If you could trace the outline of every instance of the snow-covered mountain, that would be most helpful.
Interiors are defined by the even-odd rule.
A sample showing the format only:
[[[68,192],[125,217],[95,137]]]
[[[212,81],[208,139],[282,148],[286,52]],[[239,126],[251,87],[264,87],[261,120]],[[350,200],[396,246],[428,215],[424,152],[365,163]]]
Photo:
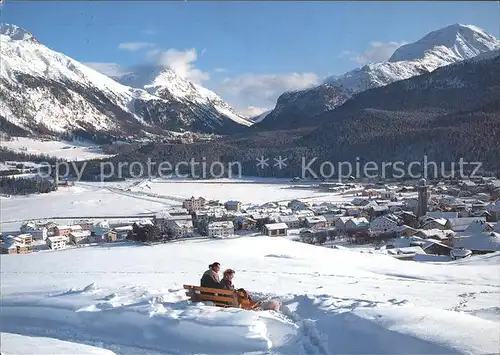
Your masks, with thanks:
[[[27,40],[36,41],[36,40],[32,34],[24,29],[19,27],[15,25],[4,24],[0,24],[0,34],[10,37],[13,40]]]
[[[248,118],[251,122],[252,120],[253,124],[255,124],[262,121],[272,110],[267,110],[255,116]]]
[[[305,133],[303,141],[296,142],[296,146],[320,147],[328,155],[322,160],[335,161],[348,161],[362,155],[365,161],[414,161],[426,156],[430,161],[453,162],[458,157],[482,162],[484,169],[495,171],[500,168],[500,147],[497,143],[500,132],[500,50],[487,52],[497,56],[482,55],[439,68],[431,72],[359,93],[337,108],[323,113],[314,119],[319,123],[313,131]]]
[[[455,24],[439,30],[431,32],[416,42],[399,47],[394,53],[388,61],[393,62],[417,60],[424,58],[429,59],[433,56],[446,61],[452,58],[460,60],[467,59],[488,51],[494,50],[499,48],[499,41],[493,36],[487,33],[479,27],[472,25]]]
[[[18,26],[7,24],[0,24],[0,120],[2,124],[2,130],[13,132],[46,133],[65,133],[76,130],[117,135],[139,135],[144,131],[160,133],[164,130],[189,130],[213,133],[226,133],[239,127],[251,124],[240,117],[226,104],[212,92],[181,79],[169,70],[164,71],[169,75],[161,75],[163,87],[149,92],[141,88],[133,88],[122,84],[90,68],[63,54],[52,50],[37,41],[33,35]],[[166,87],[179,89],[175,91],[167,91]],[[167,84],[169,78],[174,82]]]
[[[295,91],[290,93],[285,93],[279,97],[275,109],[256,127],[269,128],[291,128],[288,119],[292,117],[293,124],[307,124],[313,121],[311,117],[339,106],[352,96],[368,89],[384,86],[393,82],[410,78],[422,74],[433,71],[438,68],[486,53],[500,49],[500,41],[479,28],[471,25],[456,24],[431,32],[416,42],[404,45],[397,49],[388,61],[370,64],[353,70],[342,75],[327,78],[322,85],[311,89]]]
[[[171,100],[190,105],[211,108],[214,112],[206,118],[217,120],[217,114],[224,116],[241,125],[248,126],[252,124],[252,122],[239,115],[225,102],[215,93],[201,86],[184,79],[178,75],[171,69],[157,66],[138,66],[136,67],[127,69],[128,74],[114,79],[123,84],[131,87],[143,89],[153,95],[167,100]]]

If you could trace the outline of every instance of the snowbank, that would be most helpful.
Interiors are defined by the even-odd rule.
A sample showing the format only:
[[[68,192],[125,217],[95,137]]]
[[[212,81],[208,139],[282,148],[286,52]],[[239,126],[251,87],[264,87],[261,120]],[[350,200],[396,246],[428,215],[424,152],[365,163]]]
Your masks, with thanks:
[[[3,355],[30,355],[35,354],[44,355],[42,354],[53,355],[81,354],[94,355],[114,355],[115,353],[111,351],[87,345],[49,338],[40,337],[24,336],[18,334],[4,333],[0,333],[0,339],[1,351]]]
[[[293,339],[298,327],[292,322],[287,321],[270,312],[250,312],[240,309],[222,309],[201,304],[190,305],[183,298],[184,290],[176,290],[164,295],[151,293],[138,287],[125,288],[113,294],[108,294],[93,283],[80,290],[71,290],[42,299],[32,298],[9,301],[2,304],[2,331],[21,332],[45,323],[45,326],[35,330],[38,335],[50,336],[50,329],[64,330],[65,336],[84,342],[88,342],[98,338],[102,342],[112,344],[118,343],[126,347],[138,347],[173,353],[189,353],[226,354],[228,348],[237,349],[237,353],[261,351],[283,346]],[[90,300],[94,303],[86,305]]]
[[[289,305],[294,307],[296,316],[306,319],[311,317],[315,321],[305,325],[321,353],[334,354],[340,353],[349,354],[446,354],[469,353],[495,353],[498,349],[499,342],[498,335],[498,323],[478,318],[471,315],[431,308],[420,307],[404,302],[396,306],[387,304],[365,304],[349,312],[337,312],[338,307],[329,296],[310,297],[298,297],[296,301]],[[469,330],[474,329],[485,333],[482,337]]]

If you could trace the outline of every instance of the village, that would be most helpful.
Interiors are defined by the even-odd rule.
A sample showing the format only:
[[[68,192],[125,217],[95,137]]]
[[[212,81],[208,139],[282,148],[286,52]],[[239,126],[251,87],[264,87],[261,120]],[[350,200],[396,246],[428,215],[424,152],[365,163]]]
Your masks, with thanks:
[[[378,181],[366,183],[337,183],[324,182],[314,187],[332,193],[332,201],[313,202],[300,199],[254,205],[244,205],[239,201],[232,200],[223,202],[193,196],[183,201],[181,206],[169,208],[162,212],[124,220],[104,219],[75,219],[69,224],[59,224],[52,220],[32,220],[23,222],[18,231],[2,233],[1,254],[24,254],[42,251],[52,251],[121,242],[133,242],[148,245],[172,242],[189,238],[231,238],[263,235],[271,237],[290,238],[294,241],[334,248],[358,248],[362,252],[382,252],[402,260],[429,261],[447,261],[500,250],[500,180],[488,176],[469,180],[444,180],[428,182],[424,179],[404,183]],[[353,196],[350,200],[344,198],[344,202],[335,201],[334,196]]]

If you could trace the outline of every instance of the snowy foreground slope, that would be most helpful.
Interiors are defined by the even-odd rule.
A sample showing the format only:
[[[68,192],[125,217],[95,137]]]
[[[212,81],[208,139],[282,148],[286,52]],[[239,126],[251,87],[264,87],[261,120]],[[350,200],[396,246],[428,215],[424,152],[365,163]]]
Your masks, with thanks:
[[[87,345],[58,340],[53,338],[25,336],[17,334],[7,333],[2,333],[0,336],[0,340],[2,355],[27,354],[49,355],[60,354],[70,354],[103,355],[114,355],[112,351]]]
[[[498,301],[500,290],[499,253],[446,264],[424,264],[397,260],[389,256],[311,246],[279,238],[247,237],[227,240],[188,241],[149,247],[124,244],[24,255],[1,256],[2,297],[0,331],[31,336],[46,337],[105,348],[116,353],[209,354],[339,354],[481,354],[498,352],[500,335],[498,324],[500,313]],[[283,314],[217,308],[187,302],[182,284],[197,284],[208,263],[219,260],[224,268],[236,268],[235,286],[246,288],[259,297],[279,298],[284,304]],[[9,353],[7,346],[2,341],[2,351]]]

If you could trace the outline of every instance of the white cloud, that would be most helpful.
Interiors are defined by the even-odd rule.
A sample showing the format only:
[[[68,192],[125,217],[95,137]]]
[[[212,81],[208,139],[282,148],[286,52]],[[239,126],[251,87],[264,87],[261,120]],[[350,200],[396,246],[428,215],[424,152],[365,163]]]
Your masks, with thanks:
[[[385,61],[389,59],[396,49],[405,44],[409,43],[404,41],[400,42],[390,41],[392,42],[384,42],[374,41],[370,43],[370,47],[366,49],[363,53],[351,58],[351,60],[356,62],[360,64],[364,64],[376,62]],[[348,51],[344,51],[343,54],[348,55],[352,53]]]
[[[255,117],[267,111],[271,111],[270,110],[269,108],[265,108],[252,106],[247,106],[249,107],[245,107],[238,109],[237,108],[238,113],[246,117],[253,118],[251,117]]]
[[[314,73],[288,73],[284,74],[245,74],[231,78],[227,78],[223,80],[220,90],[223,93],[237,97],[248,102],[253,102],[250,104],[257,107],[262,106],[274,106],[279,95],[286,91],[308,88],[320,84],[318,76]]]
[[[155,49],[148,50],[146,53],[146,58],[150,59],[151,58],[155,57],[156,56],[160,53],[161,53],[161,49],[157,48],[153,48]]]
[[[304,89],[320,84],[320,80],[315,73],[285,73],[281,74],[246,74],[224,79],[215,90],[222,95],[224,99],[232,105],[236,111],[245,116],[250,117],[254,117],[275,107],[276,102],[278,97],[286,91]]]
[[[120,43],[119,46],[120,49],[131,51],[136,51],[145,48],[149,48],[154,47],[155,44],[154,43],[146,42],[127,42],[123,43]]]
[[[247,117],[254,117],[273,108],[278,97],[286,91],[304,89],[320,84],[322,80],[314,73],[303,73],[294,72],[290,73],[270,74],[245,74],[232,77],[227,77],[217,83],[208,84],[209,88],[222,95],[227,102],[231,103],[236,110]],[[150,64],[159,65],[170,68],[178,75],[192,82],[202,85],[211,78],[209,72],[203,71],[197,67],[197,61],[202,53],[206,53],[205,48],[199,52],[194,48],[181,50],[173,48],[166,50],[153,47],[146,51],[145,58]],[[106,75],[117,77],[127,74],[127,70],[114,63],[93,62],[86,64]],[[122,43],[121,47],[133,50],[145,45],[132,46],[131,43],[127,44]],[[219,67],[213,69],[213,73],[223,73],[229,71],[225,68]]]
[[[198,57],[196,49],[193,48],[185,50],[170,49],[162,52],[153,54],[153,56],[157,56],[157,64],[168,67],[174,71],[178,75],[188,80],[198,84],[210,79],[210,74],[199,69],[194,64]]]
[[[158,33],[154,30],[150,29],[145,29],[141,31],[143,34],[150,35],[155,35]]]
[[[337,54],[337,58],[344,58],[348,56],[350,56],[356,54],[351,51],[343,50],[345,51],[342,51],[338,56]]]
[[[85,62],[83,64],[105,75],[112,77],[119,77],[128,73],[128,71],[124,68],[122,68],[119,64],[110,62]]]

